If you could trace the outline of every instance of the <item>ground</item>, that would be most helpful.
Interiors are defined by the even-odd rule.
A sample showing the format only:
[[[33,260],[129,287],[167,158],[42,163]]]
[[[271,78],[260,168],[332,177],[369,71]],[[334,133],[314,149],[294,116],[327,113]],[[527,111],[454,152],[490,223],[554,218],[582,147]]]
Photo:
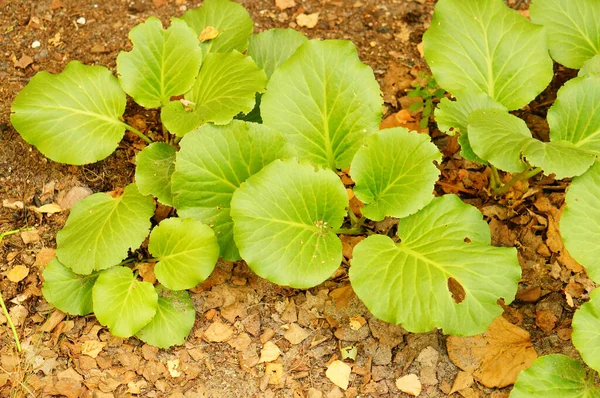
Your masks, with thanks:
[[[15,396],[119,397],[135,395],[151,397],[409,397],[398,389],[398,379],[414,373],[422,385],[421,396],[507,397],[511,387],[491,388],[480,370],[465,365],[463,353],[447,351],[470,343],[446,337],[439,330],[417,335],[375,319],[354,295],[347,281],[347,260],[328,282],[307,291],[278,287],[254,275],[245,265],[220,262],[209,280],[191,291],[198,317],[186,346],[161,351],[136,340],[115,338],[91,316],[71,318],[54,309],[41,295],[42,271],[52,255],[56,232],[63,226],[69,211],[52,214],[36,212],[40,205],[57,202],[67,208],[72,189],[79,186],[97,193],[122,188],[133,179],[135,154],[141,142],[128,134],[114,155],[103,161],[82,167],[66,166],[49,161],[22,139],[9,123],[10,102],[39,69],[59,73],[71,59],[114,68],[117,52],[132,47],[126,36],[130,28],[154,14],[164,22],[200,4],[197,0],[84,1],[68,0],[0,1],[0,82],[0,233],[29,226],[33,229],[5,237],[0,244],[0,290],[15,322],[24,352],[18,353],[5,317],[0,314],[0,397]],[[489,223],[494,245],[518,247],[523,274],[515,302],[505,308],[501,330],[516,324],[525,335],[512,346],[523,352],[532,346],[538,354],[562,353],[579,358],[570,340],[572,315],[594,287],[583,271],[565,252],[556,228],[568,182],[540,176],[526,184],[518,184],[505,195],[495,198],[487,190],[489,169],[462,160],[455,139],[441,135],[432,122],[422,133],[429,133],[444,154],[437,193],[458,193],[463,200],[478,207]],[[355,42],[362,60],[371,67],[381,85],[386,105],[387,125],[415,125],[406,112],[396,113],[409,105],[406,92],[412,82],[427,69],[418,49],[434,8],[433,0],[296,1],[292,7],[281,10],[281,0],[242,0],[254,19],[256,32],[273,27],[295,27],[311,38],[349,39]],[[542,140],[547,134],[544,116],[560,85],[575,73],[557,66],[554,83],[532,105],[519,113]],[[344,347],[357,347],[356,359],[343,361],[352,367],[347,390],[337,387],[326,374],[327,367],[340,358]],[[142,109],[129,103],[126,120],[145,131],[157,131],[158,112]],[[296,26],[297,15],[319,13],[317,24],[311,28]],[[29,274],[19,282],[7,276],[16,266],[25,266]],[[528,1],[508,0],[508,4],[526,14]],[[495,373],[504,373],[509,365],[501,364]],[[276,360],[266,355],[278,351],[282,353]]]

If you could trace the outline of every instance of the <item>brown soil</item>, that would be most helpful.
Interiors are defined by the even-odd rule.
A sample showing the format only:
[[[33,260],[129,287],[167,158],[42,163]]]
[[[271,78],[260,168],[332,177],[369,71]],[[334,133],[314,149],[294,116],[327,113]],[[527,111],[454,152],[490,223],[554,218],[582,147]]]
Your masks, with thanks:
[[[7,236],[0,245],[0,290],[16,322],[25,353],[17,354],[10,330],[0,315],[0,396],[124,397],[134,394],[150,397],[401,397],[394,380],[411,372],[420,376],[423,387],[422,397],[448,396],[459,369],[448,358],[445,336],[437,331],[416,335],[374,319],[348,288],[346,268],[341,268],[332,279],[307,292],[275,286],[253,275],[243,264],[220,263],[208,282],[193,290],[193,298],[198,314],[196,324],[185,346],[159,351],[135,339],[115,338],[92,317],[63,318],[41,296],[44,248],[55,248],[55,235],[65,222],[68,212],[42,216],[29,208],[51,202],[74,186],[88,187],[95,192],[121,189],[133,179],[135,153],[141,145],[137,138],[127,135],[117,151],[104,161],[82,167],[65,166],[48,160],[21,139],[9,123],[10,103],[38,69],[58,73],[73,59],[114,69],[117,52],[130,48],[126,32],[153,14],[164,22],[201,3],[189,0],[78,1],[74,0],[0,1],[0,45],[4,53],[0,65],[0,197],[7,205],[0,207],[0,232],[33,226],[37,234]],[[490,170],[464,161],[457,153],[456,141],[440,135],[430,123],[430,133],[445,155],[438,193],[456,193],[482,210],[491,227],[494,244],[518,247],[523,276],[516,302],[505,309],[505,318],[530,332],[537,354],[560,353],[579,358],[570,340],[570,323],[574,311],[586,298],[593,286],[579,266],[565,255],[555,228],[568,183],[541,176],[527,186],[521,184],[500,199],[493,199],[486,190]],[[407,105],[406,89],[425,66],[417,47],[432,15],[433,0],[298,1],[296,6],[281,12],[272,0],[241,0],[254,19],[256,32],[273,27],[295,27],[296,14],[319,12],[319,22],[313,29],[298,28],[310,38],[352,39],[363,61],[370,65],[380,80],[389,115]],[[340,347],[357,346],[359,352],[345,393],[324,376],[327,365],[340,356]],[[555,83],[522,116],[543,139],[545,111],[560,84],[573,74],[559,67]],[[130,122],[144,125],[150,131],[157,131],[158,112],[129,105],[125,118]],[[278,370],[258,362],[261,349],[268,340],[280,348],[283,376],[278,378]],[[509,389],[488,389],[477,382],[451,396],[477,396],[508,397]],[[234,333],[227,342],[209,342],[203,332],[218,320]],[[307,339],[295,345],[284,337],[287,325],[296,323],[307,332]],[[8,280],[5,273],[19,264],[30,268],[29,276],[17,284]],[[82,354],[83,343],[91,340],[103,348],[96,357]],[[350,317],[363,317],[367,324],[355,330],[349,324]],[[424,357],[433,349],[438,353],[433,372]],[[514,0],[508,3],[525,9],[528,2]],[[9,207],[15,201],[24,202],[24,210]],[[18,64],[26,56],[32,57],[29,65]],[[84,16],[85,24],[75,22]]]

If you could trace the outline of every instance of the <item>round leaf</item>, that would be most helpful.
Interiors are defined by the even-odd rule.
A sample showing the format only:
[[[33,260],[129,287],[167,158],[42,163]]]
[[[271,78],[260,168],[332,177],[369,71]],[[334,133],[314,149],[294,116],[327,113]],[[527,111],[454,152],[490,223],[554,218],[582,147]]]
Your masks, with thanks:
[[[181,101],[173,101],[162,109],[161,117],[163,122],[170,132],[182,136],[207,122],[212,122],[216,124],[228,124],[238,113],[248,113],[253,109],[255,102],[255,93],[264,91],[267,80],[264,71],[259,68],[251,58],[235,51],[227,54],[209,54],[201,66],[200,72],[193,87],[184,97],[187,102],[185,106]]]
[[[136,280],[130,268],[118,266],[101,272],[92,290],[94,312],[99,322],[104,326],[108,326],[112,334],[119,337],[131,337],[150,322],[155,315],[157,308],[158,296],[152,284]]]
[[[591,74],[600,74],[600,54],[598,54],[584,63],[578,74],[579,77],[586,76],[584,75]]]
[[[315,170],[313,166],[290,159],[284,161],[276,160],[258,173],[252,176],[235,191],[231,203],[231,213],[234,223],[234,237],[242,257],[253,271],[272,282],[297,288],[307,288],[312,287],[326,280],[340,266],[342,255],[342,244],[334,232],[342,225],[348,200],[345,189],[338,176],[331,170]]]
[[[435,182],[439,176],[439,171],[433,162],[441,162],[441,154],[437,148],[430,140],[428,135],[411,132],[404,128],[385,129],[371,136],[365,141],[365,145],[356,153],[351,165],[351,175],[356,184],[354,192],[358,199],[366,205],[360,210],[365,217],[378,221],[388,216],[401,218],[414,213],[428,204],[434,198],[433,193]]]
[[[465,204],[455,195],[447,195],[434,199],[427,207],[400,222],[398,232],[401,241],[397,243],[387,236],[373,235],[362,241],[354,248],[349,275],[354,291],[376,317],[390,323],[401,324],[407,330],[413,332],[425,332],[437,327],[442,328],[445,334],[460,335],[472,335],[484,332],[494,318],[502,314],[502,309],[496,302],[502,297],[508,304],[514,298],[521,272],[515,248],[490,247],[490,231],[481,214],[475,207]]]
[[[600,393],[600,389],[595,387],[591,378],[586,380],[586,373],[585,369],[578,361],[561,354],[553,354],[540,357],[534,362],[532,366],[520,373],[510,394],[510,398],[592,398],[597,397]]]
[[[205,0],[202,7],[191,9],[182,15],[182,19],[200,35],[201,40],[204,40],[202,33],[211,30],[216,37],[202,42],[201,46],[204,54],[220,52],[225,53],[235,50],[242,52],[246,50],[248,45],[248,39],[252,33],[253,29],[253,22],[250,16],[243,6],[232,1],[226,0]]]
[[[194,31],[183,21],[175,18],[171,20],[171,25],[167,30],[163,30],[161,21],[154,17],[150,17],[144,22],[134,27],[129,33],[129,37],[134,46],[132,51],[120,53],[117,58],[117,71],[119,75],[119,80],[126,93],[133,97],[137,103],[147,108],[155,108],[168,103],[171,97],[183,94],[192,87],[199,70],[202,56],[198,40]]]
[[[172,205],[172,198],[171,177],[175,169],[175,161],[177,150],[172,146],[163,142],[155,142],[146,147],[136,155],[136,169],[135,178],[137,186],[141,194],[146,195],[155,195],[161,203],[170,206]]]
[[[184,291],[171,291],[159,285],[155,288],[158,295],[158,302],[156,314],[150,323],[141,329],[136,335],[141,340],[151,345],[165,349],[175,345],[182,345],[189,334],[194,325],[196,313],[191,299],[188,292]]]
[[[359,61],[355,46],[349,41],[326,40],[328,41],[309,41],[299,47],[287,61],[273,73],[269,82],[267,92],[263,95],[261,105],[261,115],[265,124],[281,132],[296,150],[300,159],[333,169],[347,167],[360,146],[363,138],[378,130],[382,112],[382,100],[379,86],[370,68]]]
[[[258,66],[264,70],[269,79],[274,71],[280,66],[295,52],[297,48],[308,40],[302,33],[292,29],[278,29],[270,29],[257,34],[250,37],[248,49],[248,55],[252,57]]]
[[[570,68],[580,69],[585,61],[600,53],[600,31],[597,24],[600,19],[600,11],[597,0],[534,0],[530,6],[530,14],[532,22],[545,26],[551,56],[559,63]]]
[[[590,301],[582,305],[575,313],[573,320],[573,329],[572,340],[574,345],[580,352],[583,359],[587,365],[599,372],[600,372],[600,288],[596,288],[590,295]]]
[[[44,282],[42,290],[45,299],[57,308],[62,311],[72,315],[86,315],[93,312],[92,292],[92,288],[99,274],[95,273],[88,275],[77,275],[63,265],[55,258],[45,268],[43,274]]]
[[[176,170],[173,176],[173,190],[175,194],[175,203],[179,216],[195,218],[214,228],[221,250],[220,256],[229,261],[241,260],[233,238],[233,222],[230,215],[230,202],[234,191],[248,178],[276,159],[291,157],[291,151],[281,135],[266,126],[238,121],[233,121],[225,126],[215,126],[208,124],[186,135],[180,142],[180,150],[177,155]]]
[[[57,243],[56,255],[62,264],[79,274],[89,274],[95,270],[102,270],[113,266],[121,262],[127,256],[129,248],[138,248],[147,236],[151,225],[150,220],[154,212],[154,206],[152,198],[143,196],[139,193],[136,184],[130,184],[125,189],[122,195],[116,199],[107,193],[98,193],[87,197],[79,202],[72,208],[68,219],[62,230],[58,232],[56,239]]]
[[[71,61],[61,74],[53,75],[45,71],[37,73],[15,99],[12,104],[11,123],[26,141],[35,146],[47,157],[57,162],[78,165],[95,162],[108,156],[115,150],[125,131],[126,126],[119,118],[123,115],[126,104],[126,97],[117,80],[106,67],[84,65],[77,61]]]
[[[155,274],[159,282],[168,288],[174,290],[182,290],[192,288],[209,277],[214,268],[219,256],[219,247],[214,233],[210,227],[192,219],[169,218],[162,221],[159,226],[154,228],[150,236],[148,250],[158,261],[154,269]]]
[[[436,5],[434,15],[430,27],[423,37],[425,57],[439,85],[447,91],[454,93],[471,91],[484,93],[510,110],[521,108],[535,98],[550,82],[553,76],[553,64],[548,52],[545,33],[542,27],[533,24],[517,12],[507,7],[502,0],[480,0],[476,1],[452,0],[439,0]]]
[[[560,221],[560,229],[564,244],[573,258],[586,268],[589,277],[597,283],[600,283],[600,265],[598,261],[600,254],[600,211],[597,200],[600,196],[600,163],[596,162],[586,173],[573,179],[572,183],[567,192],[565,200],[567,205]]]

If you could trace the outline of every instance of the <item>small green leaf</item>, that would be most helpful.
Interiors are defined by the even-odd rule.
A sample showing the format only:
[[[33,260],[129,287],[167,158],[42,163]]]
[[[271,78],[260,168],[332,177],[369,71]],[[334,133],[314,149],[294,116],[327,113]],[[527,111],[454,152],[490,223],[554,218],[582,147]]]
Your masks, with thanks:
[[[135,249],[141,245],[148,233],[151,225],[150,220],[154,212],[154,205],[151,197],[146,197],[140,194],[135,184],[129,184],[120,197],[114,198],[106,193],[97,193],[82,200],[73,207],[65,225],[62,230],[58,232],[56,239],[57,243],[56,255],[60,262],[78,274],[89,274],[93,271],[103,270],[119,263],[126,257],[130,248]]]
[[[200,35],[207,28],[213,27],[218,33],[216,38],[200,43],[204,54],[215,53],[219,52],[226,53],[235,50],[242,52],[246,50],[248,45],[248,39],[252,33],[254,24],[249,14],[243,6],[232,1],[226,0],[205,0],[202,7],[188,10],[181,18]]]
[[[434,199],[429,205],[414,215],[401,220],[398,229],[399,244],[385,235],[372,235],[362,241],[354,248],[349,275],[354,291],[376,317],[390,323],[401,324],[406,330],[417,333],[429,331],[436,327],[442,328],[445,334],[460,335],[472,335],[483,333],[489,325],[503,310],[497,303],[501,297],[508,303],[512,301],[516,292],[521,272],[515,248],[492,247],[489,227],[475,207],[465,204],[456,195],[447,195]]]
[[[147,108],[153,108],[168,104],[171,97],[183,94],[191,88],[199,71],[202,55],[195,32],[183,21],[175,18],[171,19],[171,25],[166,31],[162,27],[162,23],[156,17],[150,17],[146,21],[134,27],[129,33],[129,37],[134,46],[132,51],[120,53],[117,58],[117,70],[119,77],[119,81],[126,93],[133,97],[137,103]]]
[[[170,218],[162,221],[159,226],[154,228],[150,236],[148,250],[158,261],[154,270],[156,276],[159,282],[171,290],[182,290],[192,288],[209,277],[214,268],[219,256],[219,245],[212,229],[199,221],[191,219]]]
[[[530,367],[519,374],[509,397],[511,398],[597,398],[600,393],[600,389],[594,387],[593,378],[586,379],[586,373],[585,369],[578,361],[561,354],[553,354],[539,357]]]
[[[470,91],[484,93],[510,110],[519,109],[534,99],[550,82],[553,76],[553,64],[548,52],[545,33],[542,27],[533,24],[516,11],[508,8],[502,0],[481,0],[475,1],[453,0],[439,0],[436,5],[431,25],[423,37],[425,57],[440,87],[454,94]]]
[[[175,161],[177,150],[172,146],[163,142],[155,142],[146,147],[136,155],[136,168],[135,179],[139,190],[142,195],[155,195],[161,203],[170,206],[172,205],[172,198],[171,177],[175,169]]]
[[[302,44],[285,63],[274,72],[268,84],[268,91],[262,96],[261,113],[264,123],[282,133],[298,153],[299,158],[329,168],[347,168],[359,147],[363,138],[377,131],[382,116],[382,100],[379,86],[371,69],[359,60],[356,49],[351,42],[334,40],[318,41],[312,40]]]
[[[158,295],[158,304],[156,314],[150,323],[141,329],[136,335],[141,340],[151,345],[165,349],[175,345],[183,345],[192,328],[194,325],[196,313],[191,299],[188,292],[184,291],[171,291],[159,285],[155,288]]]
[[[600,163],[596,162],[586,173],[578,177],[574,178],[567,192],[565,200],[567,204],[560,221],[560,229],[564,244],[573,258],[586,268],[588,276],[597,283],[600,283],[600,265],[597,261],[600,257],[600,242],[598,238],[600,234],[600,208],[597,203],[600,196]]]
[[[274,71],[280,66],[295,52],[297,48],[308,40],[302,33],[292,29],[270,29],[251,36],[248,48],[248,55],[252,57],[258,66],[264,70],[269,79]]]
[[[363,147],[359,149],[351,164],[351,175],[356,184],[354,191],[357,198],[366,204],[361,210],[365,217],[378,221],[388,216],[401,218],[414,213],[425,206],[434,198],[433,193],[435,182],[439,176],[439,171],[433,162],[441,162],[441,154],[437,148],[430,140],[428,135],[411,132],[404,128],[394,128],[383,130],[367,138]]]
[[[586,364],[596,371],[600,372],[600,288],[597,288],[590,293],[590,301],[582,305],[575,313],[573,320],[573,329],[572,340],[574,345],[580,352],[582,357]]]
[[[93,312],[92,292],[92,288],[98,276],[97,272],[89,275],[77,275],[63,265],[55,258],[46,267],[43,273],[44,282],[42,290],[45,299],[52,304],[58,309],[71,315],[86,315]]]
[[[267,126],[239,121],[235,121],[225,126],[215,126],[208,124],[186,135],[180,142],[180,150],[177,155],[176,170],[173,176],[173,190],[175,194],[175,205],[181,217],[191,217],[213,227],[221,248],[221,257],[228,261],[236,261],[241,259],[233,238],[233,222],[230,215],[230,202],[234,191],[248,178],[276,159],[292,157],[291,150],[281,135]]]
[[[342,258],[342,245],[335,232],[342,224],[348,203],[347,193],[338,176],[331,170],[315,170],[313,166],[290,159],[284,161],[276,160],[258,173],[252,176],[235,191],[231,203],[231,213],[234,223],[234,237],[242,257],[253,271],[272,282],[297,288],[307,288],[315,286],[330,277],[339,266]]]
[[[71,61],[61,74],[53,75],[44,71],[37,73],[15,99],[12,104],[11,123],[26,141],[34,146],[47,157],[57,162],[79,165],[98,161],[107,157],[114,151],[124,134],[126,125],[119,119],[125,111],[126,97],[117,80],[107,68],[99,66],[88,66],[76,61]]]
[[[221,125],[229,123],[238,113],[248,113],[253,109],[255,102],[255,93],[264,92],[267,79],[265,73],[254,62],[251,58],[235,51],[227,54],[216,53],[208,55],[202,65],[198,76],[194,85],[190,91],[184,95],[185,100],[189,102],[189,106],[185,106],[179,101],[173,101],[163,108],[161,115],[163,122],[170,132],[182,136],[207,122],[211,122]]]
[[[108,326],[112,334],[119,337],[129,337],[133,335],[149,323],[156,314],[157,308],[158,296],[152,284],[136,280],[130,268],[118,266],[101,272],[92,290],[94,312],[99,322],[104,326]]]
[[[547,39],[550,53],[557,62],[567,67],[577,69],[581,68],[585,61],[600,53],[600,31],[597,24],[600,19],[600,11],[597,0],[534,0],[530,6],[530,17],[534,23],[542,25],[546,28]]]
[[[584,63],[578,74],[579,77],[586,76],[584,75],[591,74],[600,74],[600,54],[599,54],[590,59]]]

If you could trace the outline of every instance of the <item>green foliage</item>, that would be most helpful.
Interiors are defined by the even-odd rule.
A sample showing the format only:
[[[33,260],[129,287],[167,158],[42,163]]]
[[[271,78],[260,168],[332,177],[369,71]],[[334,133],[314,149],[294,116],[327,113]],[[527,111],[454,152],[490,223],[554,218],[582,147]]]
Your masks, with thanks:
[[[418,82],[412,84],[416,87],[406,95],[411,98],[419,98],[422,100],[412,103],[408,109],[413,112],[422,111],[422,116],[419,127],[424,128],[428,125],[430,116],[433,115],[435,107],[435,101],[438,101],[445,97],[446,92],[437,85],[437,83],[433,77],[422,74],[421,73],[420,78],[425,80],[425,84],[422,85]]]
[[[248,48],[248,55],[253,58],[257,65],[264,70],[269,79],[274,71],[282,65],[285,61],[291,57],[300,45],[304,44],[308,40],[302,33],[292,29],[270,29],[252,36],[251,35]]]
[[[597,288],[590,293],[590,301],[583,304],[579,310],[575,314],[573,318],[573,329],[572,340],[575,347],[579,350],[584,361],[593,369],[600,373],[600,288]]]
[[[174,147],[166,143],[160,142],[156,142],[151,144],[138,153],[136,157],[136,169],[135,178],[137,187],[142,195],[154,195],[161,203],[171,206],[173,199],[171,183],[171,177],[175,170],[175,159],[177,151]]]
[[[93,312],[92,292],[92,288],[98,276],[98,273],[93,273],[89,275],[81,275],[75,273],[63,265],[55,257],[46,267],[43,272],[44,282],[42,290],[45,298],[59,309],[64,312],[75,315],[86,315]]]

